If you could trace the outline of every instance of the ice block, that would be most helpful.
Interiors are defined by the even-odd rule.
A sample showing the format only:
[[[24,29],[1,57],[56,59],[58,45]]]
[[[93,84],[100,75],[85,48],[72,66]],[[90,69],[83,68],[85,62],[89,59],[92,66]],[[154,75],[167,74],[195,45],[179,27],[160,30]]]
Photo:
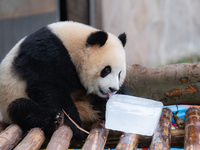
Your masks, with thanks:
[[[157,101],[149,99],[131,96],[116,94],[112,96],[111,96],[106,105],[106,110],[105,127],[108,129],[116,130],[128,133],[133,133],[143,135],[151,136],[154,132],[158,123],[163,107],[163,106],[162,102]]]

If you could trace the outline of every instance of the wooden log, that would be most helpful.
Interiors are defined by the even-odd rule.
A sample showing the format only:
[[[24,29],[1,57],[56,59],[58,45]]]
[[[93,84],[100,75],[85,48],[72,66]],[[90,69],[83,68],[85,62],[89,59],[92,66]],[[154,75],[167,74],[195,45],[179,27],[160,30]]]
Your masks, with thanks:
[[[17,146],[14,150],[38,150],[41,146],[43,143],[45,139],[45,136],[43,131],[39,128],[35,128],[31,129],[27,135]]]
[[[172,113],[171,109],[170,109],[166,107],[167,108],[163,108],[161,116],[157,127],[155,132],[154,133],[150,147],[150,150],[170,150],[171,140],[171,131],[172,117]]]
[[[171,132],[171,147],[176,148],[183,148],[184,146],[184,140],[185,130],[183,129],[172,129]]]
[[[130,90],[134,96],[148,98],[160,101],[162,101],[164,105],[184,104],[199,105],[200,103],[200,83],[199,85],[200,77],[200,63],[179,63],[181,64],[176,64],[168,65],[160,67],[147,67],[136,64],[127,67],[127,71],[126,82],[125,82],[130,88]]]
[[[184,137],[185,133],[184,129],[172,129],[171,132],[171,147],[176,148],[183,148],[184,146]],[[139,142],[138,146],[139,145],[138,147],[143,148],[149,147],[150,143],[151,145],[152,137],[150,136],[140,136],[139,138]]]
[[[171,132],[171,147],[178,148],[183,148],[184,146],[184,137],[185,133],[184,129],[172,129]],[[120,132],[116,132],[110,131],[109,134],[106,144],[106,147],[113,148],[115,148],[117,145],[119,140],[120,140],[119,136],[120,137],[122,133]],[[152,136],[141,136],[140,134],[139,139],[138,147],[142,148],[146,148],[150,145],[152,140]]]
[[[22,135],[22,131],[18,125],[13,124],[9,126],[6,129],[0,133],[0,149],[4,150],[11,149],[20,141]]]
[[[200,135],[199,137],[200,133],[200,109],[196,107],[191,107],[186,111],[185,122],[185,131],[184,148],[186,150],[199,150],[200,148]]]
[[[116,148],[114,149],[119,150],[132,150],[137,147],[138,141],[139,136],[137,134],[125,133],[121,135],[120,140]]]
[[[68,149],[71,139],[73,135],[73,133],[71,129],[67,125],[63,125],[57,129],[52,136],[50,141],[48,145],[47,146],[46,150],[64,150]]]
[[[105,129],[105,122],[103,121],[99,121],[97,122],[93,125],[89,135],[88,136],[85,143],[82,148],[82,150],[103,150],[104,148],[104,146],[106,142],[109,131],[110,130]]]

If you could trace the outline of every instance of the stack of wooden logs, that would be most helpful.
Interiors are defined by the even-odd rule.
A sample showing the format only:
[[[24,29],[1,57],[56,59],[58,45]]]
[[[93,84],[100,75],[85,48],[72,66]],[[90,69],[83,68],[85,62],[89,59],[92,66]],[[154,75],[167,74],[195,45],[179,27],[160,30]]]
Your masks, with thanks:
[[[108,136],[109,130],[104,127],[104,121],[99,121],[95,123],[91,129],[90,133],[87,138],[82,147],[82,150],[99,150],[104,148],[114,148],[114,146],[116,150],[131,150],[137,147],[148,147],[152,150],[169,150],[171,146],[176,147],[183,147],[188,150],[200,150],[200,109],[196,107],[191,107],[186,111],[185,122],[185,129],[171,129],[172,121],[172,112],[169,108],[165,107],[162,112],[156,131],[152,137],[141,136],[134,134],[127,133],[123,133],[111,131],[111,135]],[[21,129],[17,125],[13,124],[4,129],[0,134],[0,149],[7,150],[7,149],[22,150],[36,150],[40,149],[42,145],[45,140],[44,134],[42,130],[38,128],[33,128],[23,139]],[[54,133],[46,148],[48,150],[62,150],[66,149],[70,146],[70,142],[72,138],[73,134],[71,130],[68,126],[64,125],[54,132]],[[122,136],[118,137],[120,133]],[[117,134],[112,134],[112,132],[115,133]]]

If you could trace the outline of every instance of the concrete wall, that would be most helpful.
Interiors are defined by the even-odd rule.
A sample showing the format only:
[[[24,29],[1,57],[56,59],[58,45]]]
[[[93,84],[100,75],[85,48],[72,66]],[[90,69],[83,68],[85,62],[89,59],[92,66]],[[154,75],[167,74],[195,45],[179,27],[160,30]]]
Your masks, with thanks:
[[[10,49],[22,38],[27,35],[50,23],[55,22],[58,18],[56,0],[1,0],[0,3],[0,61],[1,61]]]
[[[127,52],[128,64],[137,63],[148,66],[153,66],[162,65],[175,62],[180,59],[183,58],[196,56],[200,57],[200,17],[199,13],[200,7],[200,0],[175,0],[177,1],[169,0],[106,0],[102,0],[102,16],[103,26],[104,30],[109,31],[118,35],[123,32],[126,32],[128,36],[128,42],[126,46]]]

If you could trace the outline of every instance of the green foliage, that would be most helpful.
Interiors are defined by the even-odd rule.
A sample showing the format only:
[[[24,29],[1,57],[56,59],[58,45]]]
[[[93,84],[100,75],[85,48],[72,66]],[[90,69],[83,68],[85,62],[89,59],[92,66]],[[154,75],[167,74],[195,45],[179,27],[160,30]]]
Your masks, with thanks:
[[[184,57],[179,58],[177,62],[175,63],[193,63],[200,62],[200,57],[198,56],[195,56],[191,57],[186,57],[188,58]]]

